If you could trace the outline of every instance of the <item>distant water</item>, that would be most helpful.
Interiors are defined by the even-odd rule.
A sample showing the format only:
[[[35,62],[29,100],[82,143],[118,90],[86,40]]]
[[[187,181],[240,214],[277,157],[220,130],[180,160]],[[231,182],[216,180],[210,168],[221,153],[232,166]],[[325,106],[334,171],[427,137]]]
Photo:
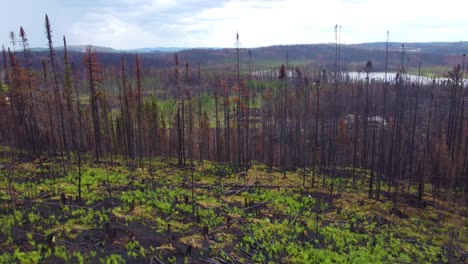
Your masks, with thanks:
[[[394,83],[396,78],[397,72],[388,72],[386,75],[385,72],[370,72],[369,75],[371,81],[378,81],[382,82],[386,80],[386,81],[390,83]],[[435,78],[431,77],[414,75],[415,74],[404,74],[402,78],[409,82],[415,83],[426,84],[431,84]],[[346,81],[357,80],[366,80],[366,72],[349,71],[351,72],[341,72],[342,80]],[[278,71],[274,70],[257,70],[252,73],[253,76],[260,77],[269,77],[278,78]],[[435,79],[436,83],[448,82],[449,78],[439,77]],[[295,77],[295,72],[290,70],[285,72],[289,78]],[[468,83],[468,78],[464,78],[464,84]]]
[[[370,80],[379,81],[386,81],[394,84],[396,77],[397,73],[393,72],[388,72],[390,73],[385,74],[385,72],[370,72],[369,75]],[[417,83],[424,84],[430,84],[433,82],[434,78],[430,77],[414,75],[415,74],[405,74],[401,77],[409,82]],[[346,80],[366,80],[366,72],[360,72],[352,71],[343,73],[343,78]],[[438,83],[446,82],[450,79],[446,78],[435,78],[435,81]],[[466,77],[463,82],[467,82],[468,80]]]

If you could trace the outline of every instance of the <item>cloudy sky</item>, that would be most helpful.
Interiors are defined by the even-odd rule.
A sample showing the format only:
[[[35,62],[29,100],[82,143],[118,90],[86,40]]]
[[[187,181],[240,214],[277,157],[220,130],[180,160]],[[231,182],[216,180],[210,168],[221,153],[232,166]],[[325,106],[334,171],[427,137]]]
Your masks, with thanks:
[[[234,47],[236,31],[239,31],[242,47],[255,47],[279,44],[297,44],[334,42],[334,24],[342,25],[341,41],[348,44],[353,43],[386,41],[386,30],[390,30],[390,40],[400,42],[445,41],[468,41],[468,1],[458,0],[387,0],[294,0],[274,1],[258,0],[252,1],[230,0],[46,0],[0,0],[3,12],[0,18],[0,44],[11,46],[8,36],[10,31],[18,32],[21,25],[28,35],[31,47],[45,47],[44,16],[48,14],[52,25],[54,40],[57,46],[61,45],[62,36],[66,35],[69,45],[89,44],[124,49],[155,47]]]

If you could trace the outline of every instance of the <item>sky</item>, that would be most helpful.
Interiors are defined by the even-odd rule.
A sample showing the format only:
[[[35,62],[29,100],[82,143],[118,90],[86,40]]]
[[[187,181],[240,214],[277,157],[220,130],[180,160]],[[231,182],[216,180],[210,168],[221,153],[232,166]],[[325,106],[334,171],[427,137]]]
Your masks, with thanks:
[[[234,47],[236,32],[239,32],[241,47],[248,48],[275,45],[320,43],[335,42],[335,25],[341,25],[340,42],[347,44],[369,42],[382,42],[386,40],[387,29],[390,33],[390,41],[400,42],[453,41],[468,41],[468,1],[458,0],[387,0],[292,0],[276,1],[256,0],[252,1],[232,0],[39,0],[0,0],[3,12],[0,16],[0,44],[11,47],[9,34],[12,30],[18,35],[20,25],[27,32],[30,47],[46,47],[47,42],[44,31],[44,18],[47,13],[51,22],[54,45],[61,46],[64,34],[69,45],[89,45],[111,47],[117,49],[129,49],[159,47]]]

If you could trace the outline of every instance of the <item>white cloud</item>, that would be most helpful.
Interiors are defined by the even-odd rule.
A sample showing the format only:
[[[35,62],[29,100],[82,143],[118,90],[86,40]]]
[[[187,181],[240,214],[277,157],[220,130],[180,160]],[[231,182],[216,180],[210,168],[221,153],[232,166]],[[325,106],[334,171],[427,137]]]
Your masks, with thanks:
[[[402,42],[433,41],[456,41],[467,40],[468,20],[466,13],[468,2],[455,0],[446,0],[442,2],[433,0],[422,1],[395,0],[391,1],[369,0],[287,0],[279,1],[257,0],[252,1],[234,0],[215,1],[207,0],[95,0],[67,1],[51,0],[38,4],[34,1],[17,0],[12,2],[7,8],[6,16],[0,16],[0,41],[8,45],[7,35],[9,31],[23,25],[30,36],[31,46],[45,46],[43,23],[44,13],[48,13],[51,19],[55,37],[60,38],[62,34],[66,34],[70,44],[90,44],[124,49],[144,47],[166,46],[213,47],[234,47],[235,33],[239,31],[243,48],[279,44],[320,43],[334,41],[334,24],[342,25],[341,41],[345,43],[384,41],[386,37],[386,31],[390,30],[391,40]],[[23,5],[32,6],[23,12]]]
[[[150,32],[144,31],[138,24],[126,22],[113,15],[106,15],[93,18],[78,23],[73,24],[71,31],[71,38],[78,44],[92,44],[98,46],[110,46],[118,49],[122,49],[134,46],[145,45],[151,45],[158,42],[158,38]]]
[[[352,43],[372,41],[384,41],[388,29],[391,33],[392,39],[396,41],[449,41],[462,40],[464,36],[453,34],[458,30],[468,30],[468,16],[464,15],[463,8],[457,9],[453,7],[466,7],[467,4],[449,0],[442,3],[434,1],[406,1],[400,0],[390,1],[341,1],[337,0],[323,1],[311,1],[290,0],[268,3],[261,1],[254,2],[236,1],[230,1],[220,8],[208,9],[194,16],[199,23],[209,23],[212,29],[205,37],[212,43],[223,46],[232,46],[234,36],[236,29],[240,31],[244,45],[249,47],[278,44],[334,42],[334,24],[342,25],[341,41],[345,43]],[[440,27],[445,30],[434,30],[434,34],[428,34],[427,30],[436,29]],[[452,30],[439,24],[451,23]],[[426,31],[420,29],[428,24]]]

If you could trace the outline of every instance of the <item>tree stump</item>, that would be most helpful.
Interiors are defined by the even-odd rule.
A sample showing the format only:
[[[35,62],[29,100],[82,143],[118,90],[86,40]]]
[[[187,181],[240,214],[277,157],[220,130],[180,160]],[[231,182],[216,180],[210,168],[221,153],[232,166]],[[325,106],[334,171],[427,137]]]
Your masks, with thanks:
[[[66,205],[67,201],[64,191],[63,193],[62,191],[61,196],[61,204]]]
[[[206,226],[203,226],[203,235],[208,235],[209,234],[209,230],[208,226],[204,225]]]

